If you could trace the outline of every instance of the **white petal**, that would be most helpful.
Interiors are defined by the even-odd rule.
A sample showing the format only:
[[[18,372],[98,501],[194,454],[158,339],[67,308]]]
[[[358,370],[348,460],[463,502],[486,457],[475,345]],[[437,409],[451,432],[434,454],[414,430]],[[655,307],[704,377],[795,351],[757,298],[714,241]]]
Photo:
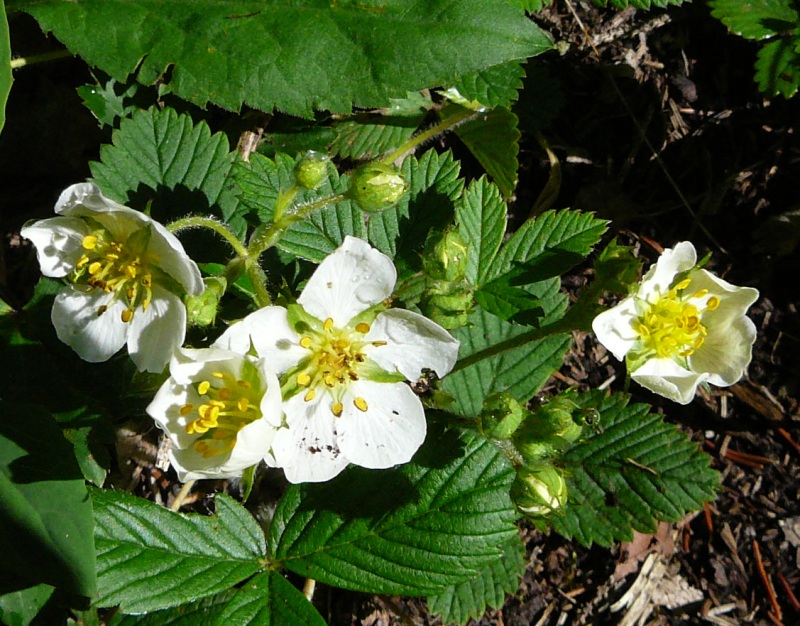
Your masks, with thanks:
[[[187,384],[182,384],[173,378],[169,378],[161,386],[151,402],[145,410],[156,422],[161,429],[167,434],[175,449],[189,448],[197,438],[197,434],[188,434],[185,429],[191,419],[180,414],[180,408],[187,404],[198,405],[202,401],[194,386]]]
[[[148,219],[153,229],[148,249],[148,258],[183,286],[189,295],[200,295],[204,289],[204,285],[200,271],[196,264],[185,251],[180,241],[161,224]]]
[[[362,240],[348,236],[340,247],[323,260],[308,282],[298,301],[309,314],[321,320],[332,318],[336,327],[343,327],[355,316],[391,296],[397,277],[395,267],[389,258]]]
[[[269,306],[256,311],[230,327],[214,342],[214,346],[245,354],[250,350],[252,344],[258,355],[266,360],[272,370],[280,375],[297,364],[311,353],[299,345],[300,338],[288,324],[286,308],[276,306]]]
[[[389,373],[400,372],[410,380],[417,380],[422,374],[422,368],[433,369],[440,378],[450,372],[455,364],[460,343],[442,327],[421,315],[404,309],[391,309],[378,315],[365,337],[365,341],[387,341],[386,345],[378,347],[367,346],[364,353]]]
[[[137,308],[131,321],[128,339],[128,348],[131,358],[139,370],[160,373],[169,361],[175,349],[183,343],[186,326],[186,309],[179,297],[157,285],[152,285],[153,297],[146,311]]]
[[[752,347],[756,338],[756,329],[754,323],[748,318],[742,315],[731,321],[723,327],[717,326],[712,326],[703,344],[694,354],[689,357],[689,365],[693,370],[708,373],[708,381],[715,385],[723,387],[733,385],[741,379],[752,358]]]
[[[283,404],[288,427],[278,430],[273,441],[272,449],[276,465],[284,469],[287,480],[292,483],[311,482],[324,482],[338,475],[347,465],[348,461],[340,451],[337,442],[337,421],[330,409],[331,399],[327,393],[319,393],[315,399],[310,402],[304,402],[302,394],[295,395]]]
[[[118,203],[105,197],[96,184],[87,182],[72,185],[64,190],[57,201],[55,207],[55,212],[63,215],[84,214],[87,209],[94,212],[103,212],[121,209],[131,210]]]
[[[668,290],[676,275],[695,266],[697,259],[696,252],[692,242],[679,242],[673,249],[666,248],[656,263],[652,265],[643,278],[638,294],[640,298],[647,299],[652,292],[664,293]]]
[[[68,217],[56,217],[30,223],[21,229],[21,235],[31,241],[35,245],[42,274],[49,277],[64,277],[72,271],[83,253],[82,243],[85,236],[91,231],[85,221],[78,218]]]
[[[421,401],[405,383],[390,384],[358,381],[351,384],[343,402],[344,410],[339,420],[338,444],[343,454],[351,462],[366,468],[381,469],[408,462],[424,441],[426,433],[426,419]],[[368,410],[362,413],[351,401],[356,397],[361,397],[367,402]]]
[[[68,287],[58,293],[54,301],[51,316],[58,338],[73,349],[83,360],[94,363],[106,361],[125,345],[129,329],[127,324],[122,321],[121,316],[126,307],[120,300],[108,306],[112,295],[97,289],[87,293]],[[108,305],[106,312],[99,315],[100,306]]]
[[[636,317],[635,301],[633,296],[629,296],[621,301],[618,305],[598,315],[592,322],[592,328],[599,342],[619,360],[623,360],[628,352],[634,345],[639,338],[631,323]]]
[[[708,375],[687,370],[671,359],[663,358],[647,360],[640,368],[631,373],[631,377],[642,386],[654,392],[680,404],[688,404],[694,397],[699,384],[708,380]]]

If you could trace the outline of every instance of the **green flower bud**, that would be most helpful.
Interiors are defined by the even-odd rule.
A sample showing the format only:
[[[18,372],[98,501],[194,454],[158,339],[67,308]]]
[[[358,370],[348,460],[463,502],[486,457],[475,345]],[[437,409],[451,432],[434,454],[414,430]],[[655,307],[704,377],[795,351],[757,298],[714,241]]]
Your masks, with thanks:
[[[425,316],[437,323],[447,330],[451,330],[465,326],[474,302],[474,292],[470,284],[463,278],[459,281],[450,283],[442,281],[434,281],[428,285],[422,295],[419,305]]]
[[[208,277],[204,279],[205,289],[201,295],[186,297],[186,303],[188,324],[203,327],[214,324],[218,308],[219,302],[225,292],[227,285],[225,278],[217,277]]]
[[[634,257],[632,248],[618,244],[615,237],[599,255],[595,264],[596,281],[601,284],[603,289],[619,295],[627,296],[629,292],[638,282],[641,271],[642,263]]]
[[[515,480],[511,487],[510,494],[512,499],[519,510],[526,515],[534,517],[541,517],[550,515],[562,509],[566,504],[568,496],[566,481],[556,468],[551,466],[543,466],[539,467],[523,467],[518,470]]]
[[[583,413],[572,399],[573,392],[568,391],[553,398],[533,413],[514,434],[514,444],[527,463],[536,463],[555,456],[568,448],[583,435],[584,429]]]
[[[348,196],[363,210],[369,213],[380,212],[396,204],[405,193],[407,186],[406,182],[396,167],[376,162],[372,162],[357,168],[351,175]]]
[[[296,179],[298,185],[306,189],[313,190],[321,186],[328,179],[328,156],[311,150],[295,165],[294,172]]]
[[[507,392],[499,392],[488,395],[485,400],[479,418],[479,427],[486,436],[496,439],[504,440],[510,438],[530,412]]]
[[[424,256],[425,269],[428,276],[437,279],[447,281],[455,281],[465,277],[467,268],[468,256],[467,245],[457,229],[450,229],[444,232],[433,234],[426,244]]]

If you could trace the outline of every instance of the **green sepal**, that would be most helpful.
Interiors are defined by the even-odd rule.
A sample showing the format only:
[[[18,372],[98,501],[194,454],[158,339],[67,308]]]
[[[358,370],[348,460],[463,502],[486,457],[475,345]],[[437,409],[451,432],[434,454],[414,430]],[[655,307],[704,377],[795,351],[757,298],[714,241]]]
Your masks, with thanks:
[[[188,324],[202,327],[214,325],[219,306],[219,303],[227,288],[227,280],[223,277],[204,277],[205,290],[198,296],[188,296],[185,301],[187,312]]]
[[[531,414],[525,407],[507,392],[497,392],[489,395],[484,401],[483,407],[478,418],[478,429],[486,436],[493,439],[506,440],[511,438],[514,433],[519,427]]]
[[[294,303],[286,306],[287,312],[287,321],[290,327],[299,335],[309,331],[322,332],[324,322],[309,314],[300,304]]]

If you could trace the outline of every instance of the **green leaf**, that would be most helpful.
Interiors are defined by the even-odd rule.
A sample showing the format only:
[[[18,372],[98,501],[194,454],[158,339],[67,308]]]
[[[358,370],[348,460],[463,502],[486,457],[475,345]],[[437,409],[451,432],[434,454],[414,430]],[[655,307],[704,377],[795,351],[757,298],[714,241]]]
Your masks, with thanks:
[[[348,113],[353,105],[365,108],[387,106],[389,98],[450,82],[455,77],[514,59],[523,59],[551,48],[550,38],[509,2],[487,3],[482,0],[421,0],[388,4],[383,0],[335,3],[314,0],[300,4],[281,1],[228,0],[223,2],[166,3],[156,0],[65,3],[60,0],[17,0],[8,6],[33,14],[46,32],[52,31],[71,51],[122,82],[138,68],[138,80],[146,85],[161,80],[166,68],[173,68],[169,85],[174,93],[203,107],[209,102],[236,111],[244,104],[264,110],[278,109],[294,115],[310,117],[314,109]]]
[[[797,38],[784,37],[768,43],[759,50],[755,66],[756,73],[755,78],[761,92],[769,96],[781,95],[787,99],[793,97],[797,92],[800,85],[800,56],[798,49],[800,42]]]
[[[216,207],[220,215],[236,229],[241,230],[244,224],[236,219],[237,199],[228,178],[235,154],[231,152],[226,136],[221,133],[212,134],[207,124],[203,121],[195,125],[188,114],[180,114],[169,108],[162,110],[152,108],[146,111],[138,111],[130,118],[123,119],[118,130],[112,134],[113,145],[101,146],[99,162],[89,163],[93,178],[107,196],[122,203],[128,203],[143,185],[154,191],[172,190],[161,203],[157,197],[153,205],[153,216],[161,221],[167,218],[182,217],[190,212],[201,213]],[[153,194],[148,192],[146,199],[151,201]]]
[[[107,445],[114,440],[114,431],[105,416],[96,413],[84,407],[55,415],[65,437],[73,445],[75,455],[84,477],[88,481],[99,487],[103,485],[110,466],[111,460]]]
[[[455,211],[459,230],[468,247],[468,257],[466,277],[476,287],[482,285],[502,242],[506,229],[506,206],[497,187],[482,177],[467,188],[456,204]]]
[[[539,320],[543,317],[544,311],[540,305],[540,299],[521,287],[513,286],[508,279],[512,274],[507,274],[488,283],[475,292],[475,300],[484,310],[497,316],[504,320],[525,325],[537,325]]]
[[[443,390],[457,398],[451,411],[473,418],[478,415],[488,394],[499,391],[507,391],[520,402],[526,402],[537,392],[555,370],[560,367],[570,343],[571,337],[565,334],[557,334],[538,339],[534,337],[526,340],[522,345],[482,358],[473,364],[469,361],[493,350],[494,346],[534,331],[507,322],[481,309],[477,309],[470,317],[468,326],[452,332],[461,343],[459,359],[470,364],[450,373],[443,381]],[[545,313],[542,325],[561,316],[566,306],[566,299],[559,293],[560,281],[554,279],[539,284],[529,290],[531,294],[539,298]]]
[[[519,586],[520,579],[525,570],[524,546],[516,536],[502,547],[503,552],[501,557],[484,566],[474,578],[450,587],[439,594],[428,597],[428,609],[433,614],[440,614],[443,622],[465,624],[470,618],[477,619],[485,613],[487,607],[498,608],[503,605],[506,595],[515,593]]]
[[[493,108],[501,106],[508,107],[518,98],[518,92],[522,88],[525,71],[520,61],[511,61],[460,77],[454,86],[465,99],[472,101],[477,101],[489,108]]]
[[[114,126],[117,118],[129,117],[137,108],[132,105],[125,105],[125,99],[134,96],[138,88],[135,84],[128,87],[121,95],[116,93],[116,80],[110,79],[105,86],[93,85],[84,85],[76,89],[84,104],[95,116],[102,126]]]
[[[719,486],[719,475],[709,467],[709,457],[674,426],[663,422],[663,416],[651,412],[648,404],[628,405],[629,395],[615,394],[605,397],[603,392],[596,391],[576,397],[581,408],[595,408],[600,415],[598,432],[576,445],[556,460],[556,464],[564,469],[569,492],[568,501],[561,515],[550,516],[547,521],[556,532],[587,545],[594,543],[607,546],[616,541],[630,540],[634,530],[647,533],[655,532],[658,521],[680,521],[688,512],[702,509],[703,503],[713,499]]]
[[[178,605],[227,589],[262,569],[266,552],[265,538],[259,526],[247,510],[230,497],[221,494],[216,497],[216,515],[212,517],[178,514],[145,500],[124,493],[94,490],[92,494],[95,510],[99,606],[113,606],[119,604],[123,612],[145,612]]]
[[[405,197],[394,207],[370,216],[368,227],[369,241],[379,250],[394,260],[402,277],[420,269],[421,265],[420,257],[428,232],[433,228],[442,229],[452,221],[454,203],[463,190],[463,180],[459,179],[460,163],[454,160],[451,152],[439,154],[434,150],[429,150],[418,159],[412,156],[405,159],[402,166],[402,174],[409,185],[409,190]]]
[[[310,602],[278,572],[271,571],[259,574],[248,581],[233,593],[229,591],[180,607],[153,612],[143,617],[123,616],[111,622],[108,626],[193,626],[200,623],[206,626],[282,626],[286,624],[301,624],[307,626],[325,626],[325,622]]]
[[[640,9],[663,8],[670,6],[677,6],[691,0],[591,0],[594,4],[604,8],[610,6],[620,9],[628,8],[629,6]]]
[[[5,109],[8,97],[12,86],[13,80],[12,70],[10,65],[11,59],[10,38],[6,13],[3,0],[0,0],[0,131],[2,131],[5,121]]]
[[[746,38],[759,40],[767,38],[796,27],[800,18],[793,0],[711,0],[712,14],[735,33]]]
[[[505,107],[497,107],[486,112],[456,128],[455,132],[492,178],[506,198],[510,197],[513,193],[517,180],[519,144],[520,133],[517,127],[518,120],[515,114]]]
[[[55,588],[49,585],[41,584],[23,590],[0,595],[0,622],[8,626],[28,626],[53,594]]]
[[[40,583],[56,586],[67,592],[85,596],[94,595],[96,587],[92,510],[80,470],[75,460],[71,445],[65,440],[51,415],[41,407],[0,402],[0,487],[0,551],[3,555],[0,573],[9,574],[24,587]]]
[[[520,6],[524,10],[528,12],[536,12],[541,10],[545,6],[550,4],[553,0],[513,0],[514,3]]]
[[[276,559],[292,571],[334,586],[374,593],[421,595],[437,593],[449,586],[472,578],[487,564],[497,559],[501,546],[516,535],[515,516],[508,492],[514,472],[493,443],[470,434],[459,435],[452,431],[428,432],[427,441],[411,462],[394,469],[379,471],[351,467],[329,483],[291,486],[279,504],[271,528],[271,541]]]

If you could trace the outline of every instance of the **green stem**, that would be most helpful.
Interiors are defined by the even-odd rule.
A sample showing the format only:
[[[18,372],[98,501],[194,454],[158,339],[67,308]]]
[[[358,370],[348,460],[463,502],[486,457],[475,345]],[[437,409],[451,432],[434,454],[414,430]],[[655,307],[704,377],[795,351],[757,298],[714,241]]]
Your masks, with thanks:
[[[245,260],[249,258],[248,250],[229,228],[217,220],[210,218],[195,216],[190,216],[175,221],[167,226],[167,230],[174,234],[182,230],[199,227],[207,228],[214,231],[229,243],[239,257]]]
[[[64,49],[27,57],[22,57],[10,60],[10,66],[12,70],[30,65],[73,56],[69,50]]]
[[[444,132],[480,114],[479,112],[464,108],[464,109],[449,117],[432,127],[412,137],[395,150],[379,160],[380,163],[386,164],[390,164],[400,157],[439,134]]]

